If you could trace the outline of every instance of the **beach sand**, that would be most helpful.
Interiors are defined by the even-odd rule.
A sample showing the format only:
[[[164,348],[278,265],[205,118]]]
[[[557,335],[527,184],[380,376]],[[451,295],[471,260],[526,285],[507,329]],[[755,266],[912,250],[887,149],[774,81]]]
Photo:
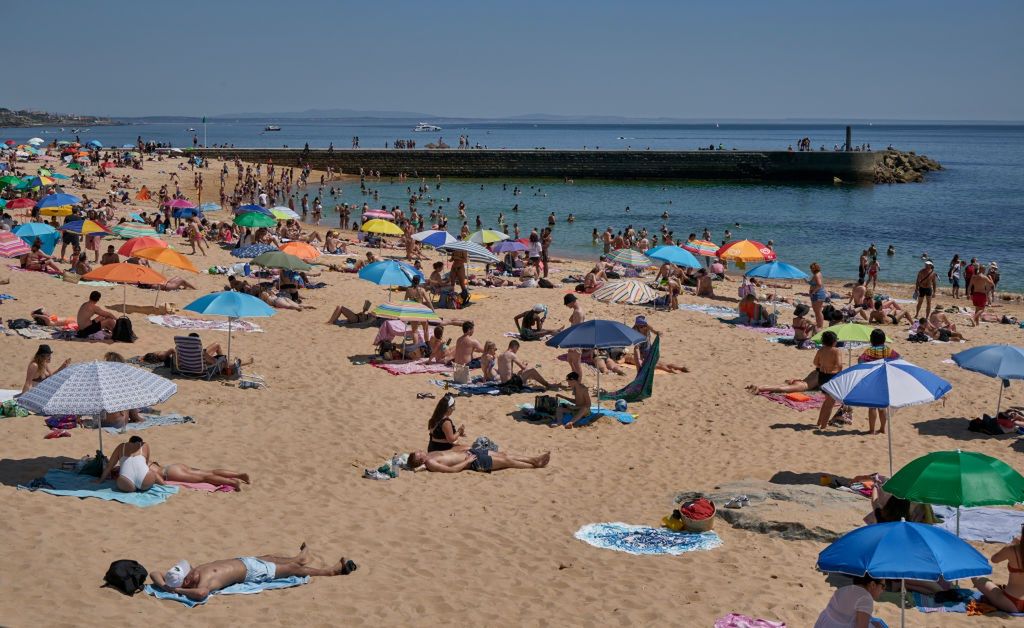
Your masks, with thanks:
[[[70,438],[47,440],[40,416],[0,419],[0,506],[5,525],[0,582],[0,623],[11,626],[74,626],[132,622],[155,626],[208,625],[381,625],[464,621],[496,626],[707,626],[732,611],[809,627],[834,591],[813,567],[823,543],[784,540],[716,524],[722,547],[678,556],[636,556],[590,547],[572,536],[583,524],[610,521],[657,525],[679,490],[711,490],[720,483],[746,479],[767,480],[780,471],[858,475],[888,469],[885,436],[867,436],[865,411],[858,411],[852,430],[811,431],[816,412],[799,413],[745,392],[744,386],[806,376],[814,352],[794,350],[700,313],[603,304],[582,297],[586,315],[628,322],[642,312],[663,335],[661,359],[687,365],[692,373],[657,376],[653,398],[630,406],[640,417],[629,427],[605,419],[588,429],[563,430],[516,421],[511,415],[530,395],[459,398],[455,418],[472,438],[484,434],[510,452],[553,452],[547,469],[452,475],[403,472],[395,481],[362,480],[363,467],[375,467],[396,452],[425,448],[433,399],[417,400],[416,392],[441,392],[427,381],[435,375],[393,376],[352,359],[372,353],[373,328],[342,328],[324,323],[335,305],[385,301],[385,291],[350,274],[324,272],[328,287],[303,293],[315,311],[284,311],[257,321],[265,333],[235,334],[232,352],[256,360],[247,370],[267,379],[267,390],[248,390],[215,382],[175,379],[179,391],[159,409],[191,415],[198,423],[141,431],[156,460],[247,471],[254,483],[235,494],[184,491],[151,509],[19,491],[14,486],[95,450],[96,433],[75,428]],[[141,595],[130,598],[100,586],[109,562],[128,557],[161,572],[182,557],[195,564],[221,558],[295,551],[304,540],[324,566],[345,555],[361,565],[355,574],[255,596],[219,597],[195,609]],[[966,448],[1013,462],[1020,449],[1015,437],[985,438],[967,432],[965,418],[994,411],[998,382],[942,362],[953,352],[987,343],[1020,341],[1017,326],[987,324],[975,331],[958,315],[969,344],[910,344],[903,326],[892,344],[908,359],[945,377],[955,386],[943,402],[898,411],[892,427],[897,467],[932,450]],[[568,319],[560,277],[584,264],[559,264],[553,289],[475,289],[487,297],[452,315],[476,320],[476,338],[505,346],[513,315],[538,302],[546,304],[557,327]],[[18,297],[0,305],[2,318],[26,317],[37,306],[71,317],[92,288],[57,281],[38,273],[14,272],[3,266],[1,291]],[[53,341],[53,363],[99,359],[110,349],[131,356],[172,347],[175,330],[159,327],[134,314],[135,345]],[[38,341],[0,336],[0,388],[19,388]],[[569,368],[541,343],[525,343],[519,356],[550,378],[562,379]],[[161,295],[179,307],[226,284],[224,277],[200,274],[197,290]],[[958,626],[978,622],[961,615],[923,615],[908,609],[909,625]],[[146,163],[146,172],[126,171],[155,192],[168,176],[157,171],[175,162]],[[209,257],[192,256],[197,268],[237,261],[214,246]],[[734,305],[736,283],[716,285],[728,302],[682,297],[683,302]],[[155,293],[128,287],[129,304],[151,305]],[[877,603],[876,614],[896,626],[898,607]],[[1006,390],[1003,407],[1024,403],[1018,383]],[[121,287],[101,288],[106,307],[121,302]],[[625,384],[630,376],[608,375],[600,381],[610,391]],[[204,343],[227,340],[223,332],[203,332]],[[1020,305],[1005,305],[997,311],[1022,316]],[[1005,564],[996,567],[995,581],[1006,582]],[[191,174],[182,172],[183,190],[190,194]],[[108,451],[126,436],[104,438]]]

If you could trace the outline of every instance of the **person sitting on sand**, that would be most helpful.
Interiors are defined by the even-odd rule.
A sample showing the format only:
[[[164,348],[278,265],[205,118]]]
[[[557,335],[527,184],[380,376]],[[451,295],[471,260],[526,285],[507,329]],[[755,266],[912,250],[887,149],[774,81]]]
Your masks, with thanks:
[[[70,358],[65,360],[55,371],[50,371],[50,364],[52,357],[52,350],[48,344],[40,344],[27,368],[25,381],[21,392],[24,393],[30,390],[37,384],[59,372],[71,364]]]
[[[428,358],[431,363],[443,364],[447,363],[449,359],[448,350],[451,340],[443,340],[444,330],[444,325],[439,325],[434,327],[428,345]]]
[[[548,390],[552,385],[534,368],[530,368],[516,356],[520,346],[519,340],[511,340],[506,351],[497,357],[497,375],[501,386],[517,390],[525,388],[528,382],[535,381]]]
[[[376,257],[372,251],[366,251],[365,259],[357,261],[353,269],[353,270],[357,272],[364,267],[377,261],[378,261]]]
[[[819,616],[813,628],[876,628],[882,625],[873,621],[872,616],[875,602],[885,590],[885,582],[868,575],[853,577],[853,584],[838,588],[832,596],[826,607]]]
[[[740,302],[738,307],[740,323],[741,325],[766,327],[773,326],[775,322],[773,315],[768,312],[766,308],[757,302],[757,298],[755,293],[748,293]]]
[[[115,468],[119,469],[116,481],[116,489],[122,492],[148,491],[154,484],[165,485],[164,479],[158,473],[150,469],[150,449],[140,436],[135,435],[129,438],[128,442],[119,444],[113,451],[101,475],[95,482],[100,484],[110,478]]]
[[[972,579],[973,584],[982,594],[987,602],[1002,611],[1009,613],[1017,613],[1024,612],[1024,547],[1021,536],[1019,535],[989,558],[992,563],[1008,562],[1008,580],[1006,585],[998,586],[987,578],[976,578]]]
[[[76,317],[79,328],[75,336],[79,338],[87,338],[101,330],[112,331],[118,318],[111,312],[106,310],[98,305],[101,295],[100,291],[91,291],[88,301],[81,305]]]
[[[107,249],[103,256],[100,259],[100,265],[106,265],[111,264],[120,263],[119,255],[115,251],[114,245],[108,245]]]
[[[894,325],[898,325],[900,320],[905,320],[912,325],[914,322],[908,311],[900,309],[896,310],[886,310],[884,302],[879,298],[874,301],[873,309],[868,313],[864,310],[858,311],[859,316],[867,321],[871,324],[882,325],[890,322]]]
[[[546,467],[550,460],[550,452],[531,457],[523,456],[506,452],[491,451],[481,448],[472,448],[467,450],[454,450],[429,452],[421,451],[411,452],[407,461],[408,466],[415,471],[421,468],[429,472],[456,473],[467,469],[486,473],[506,469],[534,469]]]
[[[25,254],[22,259],[21,266],[27,270],[44,272],[56,274],[61,274],[62,270],[57,265],[52,258],[41,251],[41,244],[38,238],[33,243],[29,253]]]
[[[483,353],[483,346],[479,341],[472,337],[475,330],[475,324],[471,321],[467,321],[462,324],[463,335],[459,337],[456,341],[451,361],[456,365],[465,365],[474,368],[474,353]]]
[[[277,579],[295,576],[304,577],[320,577],[348,575],[358,568],[354,562],[343,557],[334,565],[328,568],[315,568],[307,566],[311,560],[308,546],[303,543],[297,556],[289,557],[270,555],[243,557],[219,560],[192,567],[186,560],[181,560],[165,573],[154,571],[149,574],[156,587],[167,592],[179,594],[196,601],[204,600],[212,593],[235,584],[263,584]]]
[[[241,483],[250,484],[249,474],[222,469],[205,470],[180,463],[171,463],[163,466],[156,462],[150,462],[150,469],[165,481],[171,482],[194,483],[204,483],[216,486],[230,486],[236,491],[241,491]]]
[[[497,348],[495,342],[488,340],[483,344],[483,351],[479,359],[480,366],[484,382],[493,382],[498,381],[498,377],[495,371],[497,360]]]
[[[330,230],[326,233],[324,245],[324,252],[331,255],[336,255],[347,254],[347,250],[345,242],[340,239],[334,230]]]
[[[928,322],[937,329],[942,330],[948,330],[955,333],[957,330],[956,325],[950,321],[940,305],[935,305],[932,312],[928,315]]]
[[[563,425],[568,429],[575,427],[577,422],[591,414],[591,399],[589,391],[581,382],[579,374],[572,370],[567,376],[567,381],[573,396],[569,397],[558,393],[556,397],[570,402],[572,406],[565,406],[559,405],[556,411],[556,423],[561,423],[565,414],[571,414],[571,418]]]
[[[514,322],[519,332],[521,339],[525,341],[534,341],[541,340],[558,332],[555,330],[547,330],[542,327],[546,321],[547,315],[547,307],[538,303],[533,306],[530,310],[520,313],[514,317]]]
[[[62,318],[49,313],[43,308],[38,308],[31,313],[33,323],[40,326],[55,327],[65,327],[76,323],[75,318]]]
[[[603,264],[596,264],[584,277],[583,284],[584,288],[583,293],[592,293],[602,286],[607,280],[604,269]]]
[[[341,325],[340,317],[344,316],[346,322],[350,324],[358,324],[370,322],[376,319],[376,316],[369,312],[372,305],[370,300],[365,300],[361,311],[356,312],[344,306],[337,306],[328,321],[328,324],[334,324]]]
[[[812,338],[817,332],[817,327],[806,317],[810,310],[807,305],[801,303],[795,307],[792,325],[794,332],[794,341],[799,344]]]
[[[713,298],[716,296],[714,292],[712,279],[707,270],[702,268],[697,271],[697,275],[696,296]]]
[[[87,256],[83,251],[76,256],[71,270],[74,274],[82,276],[92,271],[92,267],[87,260]]]
[[[803,379],[793,379],[787,380],[785,385],[746,386],[747,390],[755,394],[768,393],[787,393],[811,391],[819,389],[835,375],[842,370],[842,354],[836,346],[838,338],[835,332],[826,330],[822,335],[822,346],[816,353],[813,360],[815,370],[811,372]]]
[[[958,341],[966,341],[963,335],[957,332],[944,328],[939,328],[931,324],[928,318],[920,318],[916,325],[916,331],[930,338],[941,342]],[[913,333],[914,328],[910,329]]]
[[[451,417],[454,411],[456,401],[454,395],[446,393],[438,401],[428,422],[428,452],[445,451],[459,447],[459,439],[465,435],[465,425],[460,425],[456,427]]]
[[[225,355],[220,344],[216,342],[203,347],[203,358],[204,366],[210,367],[218,363]],[[167,363],[175,357],[175,348],[171,348],[165,351],[145,353],[142,357],[143,361],[149,363]],[[251,365],[254,361],[253,357],[248,360],[240,363],[240,366],[246,366]],[[199,334],[195,332],[188,333],[188,337],[200,338]]]
[[[315,309],[315,306],[303,305],[298,303],[279,292],[276,296],[266,289],[262,289],[259,294],[258,297],[266,303],[277,309],[286,309],[300,311],[307,309]]]

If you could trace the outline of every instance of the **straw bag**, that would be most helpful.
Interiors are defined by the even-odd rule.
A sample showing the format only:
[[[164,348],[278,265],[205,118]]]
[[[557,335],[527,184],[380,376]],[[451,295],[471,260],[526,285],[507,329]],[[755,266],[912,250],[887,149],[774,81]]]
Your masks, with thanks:
[[[468,384],[470,378],[469,371],[469,367],[466,365],[454,364],[453,367],[452,381],[457,384]]]

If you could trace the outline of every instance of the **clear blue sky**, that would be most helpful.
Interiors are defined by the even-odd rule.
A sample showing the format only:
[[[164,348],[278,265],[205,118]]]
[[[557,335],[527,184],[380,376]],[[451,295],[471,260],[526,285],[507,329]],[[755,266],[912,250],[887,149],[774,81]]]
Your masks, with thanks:
[[[537,113],[693,118],[780,118],[1024,120],[1024,1],[892,1],[770,0],[629,2],[533,0],[398,1],[130,0],[48,0],[44,7],[27,0],[6,0],[3,11],[6,36],[0,39],[0,57],[7,67],[0,106],[110,115],[207,114],[254,111],[280,112],[322,108],[418,111],[447,116],[504,116]]]

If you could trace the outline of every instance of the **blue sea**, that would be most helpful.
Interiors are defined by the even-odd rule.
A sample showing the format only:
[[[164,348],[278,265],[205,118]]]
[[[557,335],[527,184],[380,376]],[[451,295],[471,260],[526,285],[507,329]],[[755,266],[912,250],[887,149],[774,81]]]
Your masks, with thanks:
[[[447,179],[429,193],[451,218],[450,229],[458,231],[457,204],[465,201],[471,230],[478,214],[487,228],[497,228],[498,212],[503,212],[510,227],[517,222],[523,232],[546,225],[548,213],[556,212],[554,252],[581,257],[596,257],[600,246],[592,244],[592,229],[636,227],[659,231],[664,211],[670,215],[665,222],[678,239],[707,227],[718,242],[728,227],[735,237],[774,242],[780,259],[804,268],[818,260],[827,278],[855,278],[859,252],[873,242],[882,252],[891,244],[897,248],[895,257],[880,256],[882,281],[912,282],[924,252],[934,259],[941,275],[953,254],[1000,264],[1002,287],[1024,292],[1024,125],[878,124],[854,126],[854,143],[916,151],[940,161],[946,170],[928,174],[924,183],[896,185],[829,185],[678,181],[653,182],[472,179]],[[243,146],[300,146],[347,148],[356,135],[362,148],[381,148],[397,139],[415,139],[420,147],[439,138],[456,147],[459,135],[468,135],[471,144],[497,148],[691,149],[721,143],[725,148],[783,150],[805,136],[829,149],[845,140],[842,124],[665,124],[461,123],[434,133],[412,133],[416,120],[345,121],[301,120],[256,120],[207,124],[207,143]],[[203,143],[203,125],[180,123],[152,123],[79,130],[82,141],[97,139],[109,146],[133,143],[137,137],[188,147],[194,135]],[[325,190],[325,224],[336,224],[331,204],[345,202],[408,206],[407,186],[417,187],[418,182],[397,183],[386,178],[368,183],[380,200],[361,194],[358,185],[346,184],[334,198]],[[70,129],[0,129],[0,135],[22,141],[36,135],[45,139],[70,137]],[[267,122],[282,126],[281,132],[263,132]],[[577,216],[574,225],[564,222],[570,212]]]

